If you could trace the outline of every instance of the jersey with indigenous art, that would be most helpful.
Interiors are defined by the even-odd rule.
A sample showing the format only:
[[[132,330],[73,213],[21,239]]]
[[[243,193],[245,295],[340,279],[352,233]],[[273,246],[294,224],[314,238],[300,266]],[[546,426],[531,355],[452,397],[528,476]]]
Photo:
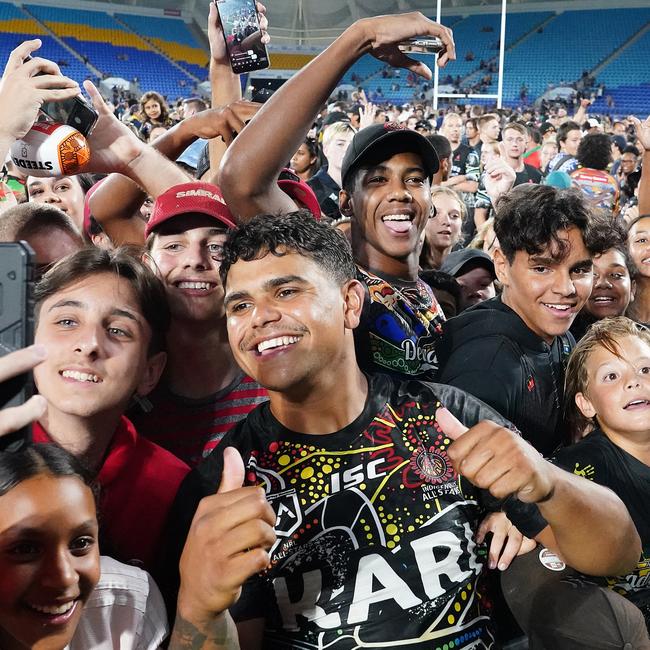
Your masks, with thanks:
[[[322,435],[305,435],[285,429],[273,416],[268,405],[258,407],[224,439],[223,443],[198,469],[205,483],[215,489],[221,476],[223,448],[237,446],[247,466],[246,484],[262,485],[275,512],[277,541],[271,549],[269,570],[246,583],[241,598],[231,611],[236,621],[265,618],[264,648],[276,650],[303,649],[353,650],[358,648],[428,650],[447,648],[484,649],[495,647],[486,598],[481,597],[479,585],[486,549],[475,544],[474,533],[490,497],[457,475],[446,452],[451,442],[438,427],[434,413],[442,401],[469,426],[487,417],[504,423],[499,415],[460,389],[421,382],[395,383],[385,374],[371,377],[367,402],[358,418],[339,432]],[[546,525],[537,508],[511,499],[503,506],[510,518],[526,535],[534,536]]]
[[[446,318],[430,287],[420,279],[410,282],[393,278],[385,279],[357,266],[357,279],[366,286],[366,294],[360,324],[354,331],[356,352],[359,364],[366,372],[383,372],[402,379],[415,378],[423,380],[433,380],[437,366],[435,346],[442,332],[442,324]]]

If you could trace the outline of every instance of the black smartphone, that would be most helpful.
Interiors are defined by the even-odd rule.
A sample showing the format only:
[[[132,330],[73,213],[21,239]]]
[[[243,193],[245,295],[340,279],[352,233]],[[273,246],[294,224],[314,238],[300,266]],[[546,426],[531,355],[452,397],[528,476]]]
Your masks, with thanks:
[[[58,102],[44,102],[40,110],[47,115],[51,120],[57,123],[65,124],[74,128],[87,138],[90,135],[98,119],[98,114],[94,107],[90,104],[81,96],[76,96],[70,99]]]
[[[97,112],[91,104],[82,96],[78,95],[70,99],[59,101],[44,102],[40,110],[52,121],[61,124],[65,124],[74,128],[87,138],[90,135],[99,117]],[[29,56],[23,61],[28,62],[33,57]],[[46,74],[43,72],[39,72],[36,76]]]
[[[31,345],[34,337],[34,314],[33,295],[35,256],[30,246],[25,241],[14,243],[0,243],[0,356]],[[31,371],[12,378],[0,383],[0,408],[22,405],[31,397],[35,389]],[[16,432],[0,437],[0,452],[17,448],[32,437],[29,426]]]
[[[269,67],[269,57],[266,47],[261,41],[261,32],[255,4],[255,0],[217,0],[217,4],[231,67],[234,73],[239,74],[267,68]]]

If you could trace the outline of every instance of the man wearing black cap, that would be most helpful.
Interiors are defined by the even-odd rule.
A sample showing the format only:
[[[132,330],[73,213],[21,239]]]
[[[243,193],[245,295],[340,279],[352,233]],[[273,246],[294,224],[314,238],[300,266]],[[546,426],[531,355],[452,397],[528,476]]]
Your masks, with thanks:
[[[478,249],[468,248],[451,252],[442,263],[440,270],[450,275],[456,279],[461,288],[458,310],[459,312],[480,302],[495,297],[494,281],[496,277],[493,261],[489,255],[483,251]]]
[[[341,169],[342,187],[338,204],[343,215],[352,217],[352,248],[360,279],[367,288],[362,320],[356,336],[359,361],[365,370],[379,370],[405,377],[431,378],[436,366],[435,345],[444,316],[429,287],[418,279],[418,247],[420,236],[433,209],[430,196],[430,180],[440,166],[435,151],[421,134],[389,124],[375,124],[358,132],[346,152]],[[397,47],[397,43],[416,35],[440,36],[446,49],[439,59],[439,65],[456,56],[450,30],[414,12],[409,14],[365,19],[354,24],[324,52],[279,89],[231,146],[222,162],[220,183],[229,206],[238,217],[247,220],[259,213],[273,214],[295,210],[296,204],[276,189],[273,178],[302,141],[318,110],[356,59],[368,53],[389,64],[407,68],[429,79],[431,72],[425,65],[407,58]]]

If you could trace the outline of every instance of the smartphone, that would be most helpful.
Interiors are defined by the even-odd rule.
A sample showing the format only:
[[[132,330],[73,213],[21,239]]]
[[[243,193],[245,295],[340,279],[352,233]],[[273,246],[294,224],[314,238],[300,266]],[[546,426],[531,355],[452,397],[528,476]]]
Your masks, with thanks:
[[[65,124],[74,128],[87,138],[90,135],[98,119],[98,114],[94,107],[90,104],[81,96],[76,96],[70,99],[58,102],[44,102],[40,110],[47,115],[51,120],[57,123]]]
[[[90,135],[98,119],[98,113],[94,108],[83,96],[79,95],[67,100],[46,102],[43,103],[40,110],[52,121],[57,123],[69,125],[74,128],[87,138]],[[29,56],[25,58],[25,62],[29,61],[33,57]],[[36,76],[45,74],[44,72],[40,72]]]
[[[441,39],[434,37],[429,38],[417,37],[402,42],[398,44],[398,48],[403,52],[409,54],[418,54],[433,55],[437,54],[444,49],[444,45]]]
[[[0,356],[31,345],[34,337],[34,315],[33,294],[35,259],[34,252],[25,241],[14,243],[0,243]],[[33,377],[30,371],[0,383],[0,408],[22,405],[31,397],[34,391]],[[31,427],[28,426],[16,432],[0,437],[0,451],[12,451],[31,439]]]
[[[216,0],[231,67],[234,73],[239,74],[269,68],[269,57],[266,47],[261,41],[261,32],[255,4],[255,0]]]

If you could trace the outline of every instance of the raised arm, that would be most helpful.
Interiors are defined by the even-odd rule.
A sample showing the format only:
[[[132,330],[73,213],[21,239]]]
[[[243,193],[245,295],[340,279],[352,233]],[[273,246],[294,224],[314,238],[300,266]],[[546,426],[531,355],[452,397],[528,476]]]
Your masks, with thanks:
[[[86,171],[113,174],[93,195],[90,201],[91,212],[116,244],[130,243],[143,244],[143,227],[142,220],[134,216],[147,194],[156,197],[170,187],[191,180],[188,175],[156,149],[144,143],[125,125],[114,116],[104,102],[99,92],[91,82],[83,83],[99,115],[97,125],[88,140],[92,156]]]
[[[209,74],[211,90],[212,108],[218,108],[237,103],[242,97],[240,77],[232,71],[225,44],[222,27],[216,2],[210,2],[208,21],[208,35],[210,46],[210,55]],[[209,141],[209,150],[210,168],[202,180],[219,185],[219,167],[224,154],[232,139],[231,137],[212,137]],[[257,1],[257,9],[259,17],[263,43],[268,43],[270,39],[266,30],[269,25],[265,15],[266,7]],[[242,124],[234,132],[239,133],[244,124],[252,115],[244,116],[236,112],[237,118],[242,120]]]
[[[456,55],[451,31],[416,12],[406,14],[362,19],[353,24],[322,53],[288,81],[273,95],[229,148],[221,161],[220,186],[232,212],[245,220],[261,212],[271,213],[297,209],[294,202],[278,188],[276,182],[279,172],[303,141],[321,105],[326,101],[347,69],[364,54],[370,54],[390,65],[407,68],[426,78],[431,78],[431,70],[422,63],[409,58],[398,49],[397,43],[415,36],[439,36],[446,47],[437,61],[442,66]]]
[[[42,46],[39,38],[22,43],[10,53],[0,83],[0,159],[4,161],[14,141],[25,136],[36,120],[41,106],[45,101],[62,101],[80,94],[80,88],[76,82],[62,75],[57,65],[50,61],[40,58],[26,59]]]
[[[601,576],[625,574],[636,565],[641,553],[641,543],[635,527],[622,501],[611,491],[588,480],[573,475],[549,463],[530,445],[513,432],[486,419],[468,430],[447,409],[438,409],[436,419],[446,435],[454,440],[449,449],[449,455],[457,471],[475,485],[488,490],[496,498],[516,497],[520,502],[536,504],[548,525],[534,538],[560,555],[568,565],[581,572],[591,575]]]

